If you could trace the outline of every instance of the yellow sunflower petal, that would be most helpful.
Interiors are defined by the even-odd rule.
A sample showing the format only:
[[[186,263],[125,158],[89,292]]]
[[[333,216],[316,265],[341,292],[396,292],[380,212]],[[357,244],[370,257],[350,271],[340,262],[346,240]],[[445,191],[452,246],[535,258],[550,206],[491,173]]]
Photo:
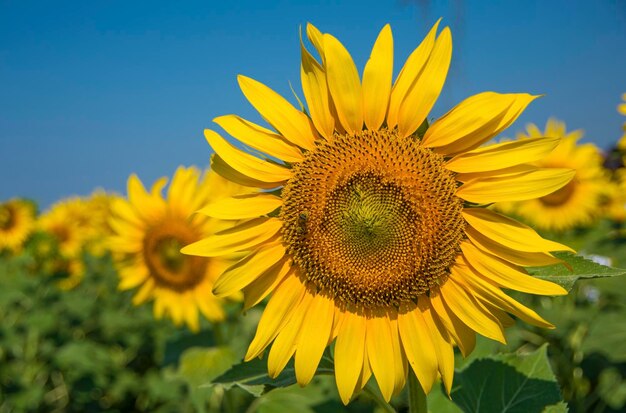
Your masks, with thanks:
[[[562,244],[542,238],[531,228],[517,221],[500,214],[484,208],[465,208],[462,213],[465,220],[479,233],[492,240],[509,248],[515,249],[519,251],[534,252],[561,251],[566,251],[575,252],[574,250]]]
[[[431,302],[427,296],[421,296],[418,300],[418,307],[419,307],[432,339],[438,361],[438,368],[441,375],[444,386],[448,394],[450,394],[453,380],[454,370],[454,353],[452,343],[445,327],[441,324],[440,319],[431,311]]]
[[[192,332],[197,333],[200,328],[198,316],[198,310],[192,297],[191,292],[187,292],[184,297],[184,300],[182,300],[183,316],[185,322],[189,328]]]
[[[460,173],[456,174],[456,180],[463,183],[468,182],[472,180],[478,179],[493,178],[500,178],[511,177],[521,174],[519,173],[533,172],[539,169],[537,166],[529,164],[522,164],[513,166],[492,171],[471,172],[467,173]]]
[[[159,211],[163,209],[164,205],[162,198],[155,198],[148,193],[138,177],[133,173],[128,180],[128,195],[130,203],[135,207],[135,211],[145,219],[151,221],[159,216]]]
[[[211,217],[227,220],[236,220],[253,218],[268,214],[278,208],[282,205],[282,199],[274,195],[266,193],[255,193],[251,194],[236,195],[232,197],[218,199],[198,211],[198,213]]]
[[[132,267],[124,268],[119,270],[120,280],[118,287],[121,290],[125,290],[130,289],[136,287],[144,282],[149,277],[149,273],[147,267],[143,266],[133,265]]]
[[[305,293],[305,288],[296,276],[292,277],[287,277],[276,289],[264,310],[257,327],[256,333],[249,347],[244,360],[248,361],[260,355],[263,351],[282,329],[290,319]]]
[[[506,344],[502,327],[494,316],[489,313],[487,309],[470,294],[465,291],[452,281],[446,281],[440,288],[442,298],[452,311],[468,326],[478,333],[484,336],[500,342]]]
[[[426,394],[429,393],[437,376],[437,363],[436,352],[430,335],[422,314],[420,310],[417,308],[402,314],[398,314],[398,322],[399,332],[407,359]]]
[[[204,257],[214,257],[228,254],[234,252],[247,250],[266,241],[275,235],[282,227],[282,221],[276,218],[256,218],[232,228],[218,232],[192,244],[188,245],[181,249],[182,254],[203,256]]]
[[[377,381],[383,397],[388,402],[393,394],[394,386],[394,378],[395,374],[394,367],[393,348],[391,343],[392,337],[391,328],[388,320],[383,317],[376,317],[367,320],[366,344],[369,361],[372,371]]]
[[[215,154],[211,157],[211,169],[215,171],[219,176],[239,185],[247,187],[251,187],[265,189],[273,189],[280,185],[280,183],[274,182],[266,182],[255,179],[241,173],[226,163],[222,158]]]
[[[397,395],[405,387],[408,370],[408,364],[406,356],[404,352],[399,334],[397,319],[392,318],[389,320],[390,324],[390,328],[392,335],[391,343],[393,349],[394,371],[394,384],[393,395]]]
[[[542,318],[534,311],[518,302],[507,295],[494,285],[483,279],[480,275],[475,273],[470,267],[455,265],[452,268],[450,277],[461,283],[469,283],[474,294],[479,298],[496,306],[501,309],[510,313],[530,324],[543,328],[554,329],[553,325]]]
[[[225,313],[221,303],[223,301],[212,295],[210,287],[206,288],[198,288],[194,290],[195,300],[201,313],[209,320],[214,321],[222,321],[225,317]]]
[[[499,202],[518,201],[537,198],[547,195],[566,185],[575,176],[575,171],[569,169],[553,168],[545,168],[530,172],[525,172],[505,177],[480,178],[468,181],[457,190],[457,196],[468,201],[482,204],[486,203]]]
[[[293,107],[290,103],[277,93],[263,84],[255,80],[239,74],[238,81],[241,89],[248,100],[268,123],[274,127],[283,137],[293,144],[309,150],[313,149],[316,136],[309,118],[302,112]]]
[[[323,34],[315,26],[310,23],[307,23],[306,31],[308,39],[314,46],[323,61],[325,59],[324,55],[323,38]]]
[[[363,115],[365,124],[369,130],[378,130],[385,119],[391,88],[393,65],[393,39],[391,29],[388,23],[382,29],[375,43],[363,73],[363,82],[362,86],[363,98]]]
[[[298,341],[295,357],[295,371],[298,384],[302,386],[308,384],[313,377],[325,348],[329,344],[332,329],[335,309],[333,301],[321,295],[318,295],[314,297],[308,310],[309,316],[305,317],[303,321]]]
[[[476,339],[475,331],[462,321],[448,305],[443,300],[440,293],[435,293],[430,296],[430,301],[432,308],[438,319],[446,328],[449,334],[454,340],[461,351],[461,352],[465,358],[475,349]]]
[[[260,248],[233,265],[226,270],[216,281],[213,288],[213,294],[219,297],[231,295],[249,284],[280,261],[285,256],[285,249],[281,242],[270,244],[264,245]]]
[[[122,221],[124,221],[128,224],[139,228],[143,227],[143,222],[141,218],[131,204],[124,199],[119,198],[115,198],[111,204],[111,209],[112,215],[120,217]],[[109,220],[112,221],[119,221],[117,220]]]
[[[536,278],[524,273],[502,260],[493,255],[482,251],[467,242],[462,242],[461,247],[464,256],[467,260],[476,270],[503,287],[527,293],[543,295],[564,295],[568,293],[564,288],[554,283]]]
[[[301,36],[301,80],[303,92],[305,97],[312,120],[319,133],[328,140],[332,138],[335,128],[335,120],[331,108],[331,104],[326,75],[322,67],[305,48]]]
[[[366,319],[358,315],[348,312],[344,314],[345,319],[342,331],[338,334],[334,352],[335,376],[338,390],[343,403],[347,405],[354,392],[361,374],[364,356],[366,328]]]
[[[436,41],[426,65],[413,86],[409,89],[398,110],[398,132],[400,137],[405,137],[415,132],[427,116],[435,103],[440,93],[446,78],[451,59],[452,47],[451,33],[447,26],[442,31]]]
[[[391,129],[397,125],[399,108],[409,90],[416,81],[429,58],[435,42],[436,34],[440,18],[434,25],[421,43],[411,54],[406,61],[397,78],[391,91],[388,111],[387,116],[387,126]]]
[[[267,271],[247,286],[243,288],[244,296],[244,309],[247,310],[260,302],[270,293],[275,290],[276,286],[284,279],[288,276],[290,270],[293,264],[290,260],[286,259],[279,264],[274,266]],[[291,276],[295,276],[293,273]]]
[[[486,237],[471,227],[467,227],[465,231],[466,235],[473,245],[480,249],[481,251],[490,253],[511,263],[522,266],[538,266],[553,265],[563,263],[561,260],[546,252],[531,252],[519,251],[513,248],[509,248]]]
[[[336,38],[329,34],[324,34],[323,39],[324,55],[328,86],[341,124],[349,134],[354,134],[362,130],[363,120],[363,106],[361,85],[358,72],[350,54],[340,42]]]
[[[295,352],[303,321],[307,314],[313,299],[313,295],[305,293],[299,305],[285,327],[278,334],[272,345],[268,358],[268,374],[273,378],[277,377],[282,371]]]
[[[268,183],[276,184],[275,186],[282,184],[292,176],[292,172],[288,169],[261,159],[241,151],[229,143],[217,133],[207,128],[204,133],[206,139],[217,155],[233,168],[245,175],[257,180]]]
[[[267,129],[234,115],[224,115],[212,120],[223,128],[229,134],[244,144],[278,159],[288,162],[302,162],[303,156],[299,148],[289,143],[281,136]]]
[[[425,134],[422,141],[424,146],[436,148],[438,152],[446,154],[463,152],[477,147],[491,139],[509,126],[520,115],[530,102],[538,97],[527,94],[503,94],[492,92],[484,92],[467,98],[431,125]]]
[[[132,300],[133,304],[137,306],[147,301],[151,297],[155,287],[155,283],[152,278],[148,278],[145,283],[144,282],[135,295]]]
[[[460,154],[452,159],[446,164],[446,168],[455,172],[464,173],[491,171],[510,167],[516,165],[535,161],[543,157],[554,149],[559,144],[560,138],[531,138],[522,140],[491,145]]]

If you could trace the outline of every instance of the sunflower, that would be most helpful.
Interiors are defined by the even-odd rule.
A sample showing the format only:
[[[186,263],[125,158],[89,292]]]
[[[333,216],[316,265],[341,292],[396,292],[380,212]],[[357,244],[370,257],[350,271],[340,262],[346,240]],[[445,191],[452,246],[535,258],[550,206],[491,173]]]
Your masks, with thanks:
[[[89,212],[86,205],[81,202],[78,197],[72,197],[58,201],[40,216],[37,223],[38,229],[51,235],[58,244],[60,255],[65,258],[73,258],[79,256],[82,251],[83,244],[86,238],[86,233],[81,228],[81,221],[77,218],[81,215],[88,215]],[[78,214],[77,209],[83,210]]]
[[[243,94],[274,130],[266,128],[233,115],[218,117],[215,122],[244,145],[269,156],[261,159],[229,143],[212,129],[204,134],[216,154],[212,167],[233,182],[270,191],[228,198],[209,204],[203,211],[217,219],[246,220],[233,228],[183,248],[183,253],[211,257],[240,252],[246,255],[218,278],[212,291],[220,297],[243,289],[246,309],[271,294],[245,358],[257,358],[272,343],[267,359],[269,375],[276,377],[294,354],[297,383],[304,386],[312,379],[325,348],[334,342],[335,378],[344,404],[374,375],[386,401],[404,387],[410,367],[427,393],[440,373],[449,393],[453,376],[453,344],[466,356],[475,346],[475,332],[504,343],[503,328],[514,323],[508,312],[532,324],[552,329],[552,325],[502,292],[501,287],[542,295],[566,294],[560,286],[529,276],[520,266],[558,264],[550,252],[570,248],[542,238],[527,226],[483,207],[491,202],[522,200],[544,196],[567,184],[575,173],[567,169],[543,168],[530,164],[547,155],[558,143],[558,138],[540,138],[481,146],[512,123],[536,96],[488,92],[469,97],[429,126],[426,120],[443,86],[451,58],[451,34],[447,26],[437,35],[438,22],[407,60],[392,86],[393,42],[389,24],[381,30],[361,78],[349,53],[337,39],[308,24],[306,34],[322,59],[315,59],[301,42],[301,81],[308,112],[300,111],[264,84],[245,76],[237,77]]]
[[[603,215],[608,217],[613,220],[618,222],[622,222],[626,221],[626,168],[618,168],[615,172],[612,180],[605,186],[604,190]]]
[[[0,203],[0,251],[7,249],[17,253],[20,250],[24,242],[34,229],[35,215],[35,209],[32,204],[24,200],[16,198]]]
[[[527,133],[518,134],[517,139],[521,141],[538,138],[543,136],[556,138],[560,138],[560,142],[556,149],[541,159],[532,163],[536,166],[544,168],[569,168],[575,171],[575,176],[567,185],[547,195],[534,199],[513,203],[508,206],[502,206],[507,211],[512,210],[526,221],[541,229],[558,232],[577,227],[590,225],[601,213],[606,189],[609,182],[603,167],[603,159],[599,149],[593,143],[579,144],[578,140],[584,135],[581,130],[567,132],[564,123],[550,118],[546,123],[545,131],[541,131],[536,125],[532,124],[527,125]]]
[[[180,250],[182,246],[199,240],[225,227],[223,223],[200,214],[193,214],[211,200],[241,192],[242,188],[225,180],[212,172],[202,176],[196,168],[179,167],[172,178],[166,198],[160,194],[167,182],[166,178],[157,179],[149,194],[136,175],[132,175],[128,181],[128,200],[118,199],[112,206],[113,215],[110,224],[114,232],[108,243],[111,250],[118,259],[120,280],[119,289],[139,288],[132,301],[137,306],[154,298],[154,315],[158,319],[168,315],[177,326],[185,322],[193,332],[199,330],[198,309],[208,320],[217,321],[224,318],[221,300],[212,295],[213,284],[217,276],[233,262],[226,257],[210,259],[181,255]]]

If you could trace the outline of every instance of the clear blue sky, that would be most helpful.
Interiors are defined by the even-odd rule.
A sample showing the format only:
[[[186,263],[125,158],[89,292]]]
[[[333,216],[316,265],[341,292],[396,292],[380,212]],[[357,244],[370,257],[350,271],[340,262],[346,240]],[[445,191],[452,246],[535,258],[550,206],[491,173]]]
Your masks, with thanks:
[[[569,129],[584,128],[586,139],[606,148],[619,137],[624,119],[615,111],[622,92],[626,92],[626,0],[564,1],[549,0],[485,1],[368,0],[307,2],[267,1],[216,2],[208,1],[59,1],[0,0],[0,200],[19,195],[34,198],[44,207],[66,195],[90,193],[96,186],[124,193],[127,176],[135,171],[145,183],[172,173],[179,164],[206,166],[211,152],[201,133],[217,115],[236,113],[255,120],[259,119],[237,89],[236,74],[243,73],[265,83],[290,98],[289,81],[300,91],[298,27],[308,21],[339,38],[352,53],[361,71],[380,28],[389,21],[395,37],[396,71],[438,17],[452,29],[454,45],[452,65],[446,86],[432,115],[438,116],[467,96],[485,90],[543,94],[507,132],[512,135],[530,121],[543,125],[550,115],[565,120]]]

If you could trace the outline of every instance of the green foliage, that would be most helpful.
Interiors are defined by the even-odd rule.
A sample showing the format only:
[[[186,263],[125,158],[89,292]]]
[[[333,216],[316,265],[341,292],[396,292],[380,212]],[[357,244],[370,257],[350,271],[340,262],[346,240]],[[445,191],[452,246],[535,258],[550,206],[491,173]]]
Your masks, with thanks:
[[[193,411],[184,381],[174,377],[168,377],[168,369],[160,368],[167,337],[174,332],[169,324],[155,322],[149,307],[132,307],[129,293],[117,291],[117,276],[109,260],[86,257],[87,273],[82,283],[73,290],[63,291],[57,288],[55,279],[42,272],[33,272],[33,257],[29,255],[0,259],[0,412],[18,412],[151,411]]]
[[[213,380],[211,384],[218,384],[228,389],[234,386],[240,387],[248,391],[255,396],[259,396],[275,388],[287,387],[296,383],[294,363],[292,358],[277,378],[272,378],[268,375],[267,368],[267,361],[259,358],[246,362],[242,362],[233,366],[223,374]],[[320,362],[315,375],[327,374],[332,375],[334,372],[334,364],[327,351],[327,353]]]
[[[567,290],[571,290],[575,282],[581,279],[601,278],[618,276],[626,274],[626,270],[614,268],[599,264],[583,257],[574,254],[562,252],[557,252],[553,254],[558,258],[564,261],[568,265],[560,264],[551,266],[539,267],[530,267],[526,269],[530,274],[536,277],[559,284]]]
[[[460,371],[455,374],[455,385],[452,391],[452,399],[464,412],[533,413],[542,413],[546,407],[561,402],[561,397],[556,379],[550,367],[545,345],[530,354],[501,354],[475,360]]]

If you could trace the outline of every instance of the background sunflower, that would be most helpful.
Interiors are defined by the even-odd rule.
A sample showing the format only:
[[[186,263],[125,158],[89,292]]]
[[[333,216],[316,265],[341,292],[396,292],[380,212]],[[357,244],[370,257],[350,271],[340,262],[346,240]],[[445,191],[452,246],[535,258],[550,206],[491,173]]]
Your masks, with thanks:
[[[539,167],[550,167],[569,168],[576,171],[573,179],[565,186],[547,195],[538,198],[510,204],[496,204],[496,208],[516,213],[525,221],[531,223],[542,230],[553,231],[563,231],[574,228],[588,226],[602,214],[602,207],[609,182],[609,174],[602,168],[603,160],[600,150],[592,143],[582,144],[578,142],[583,137],[583,132],[579,130],[568,132],[564,123],[555,119],[548,119],[544,132],[532,123],[527,126],[527,132],[518,134],[517,139],[524,140],[541,137],[553,137],[561,140],[555,150],[533,163]]]
[[[202,175],[197,168],[179,167],[174,174],[165,198],[161,193],[167,182],[165,177],[156,181],[148,193],[137,176],[133,175],[128,179],[128,199],[117,199],[113,205],[113,218],[109,221],[114,233],[108,243],[117,260],[120,278],[119,289],[139,288],[132,301],[137,305],[154,299],[154,316],[158,319],[164,316],[171,318],[177,326],[184,323],[193,331],[199,331],[198,311],[211,321],[221,321],[224,317],[221,300],[215,297],[211,291],[216,278],[232,261],[232,257],[209,259],[182,255],[179,251],[183,246],[196,241],[230,225],[217,221],[197,212],[208,202],[245,190],[234,184],[227,182],[212,172]]]

